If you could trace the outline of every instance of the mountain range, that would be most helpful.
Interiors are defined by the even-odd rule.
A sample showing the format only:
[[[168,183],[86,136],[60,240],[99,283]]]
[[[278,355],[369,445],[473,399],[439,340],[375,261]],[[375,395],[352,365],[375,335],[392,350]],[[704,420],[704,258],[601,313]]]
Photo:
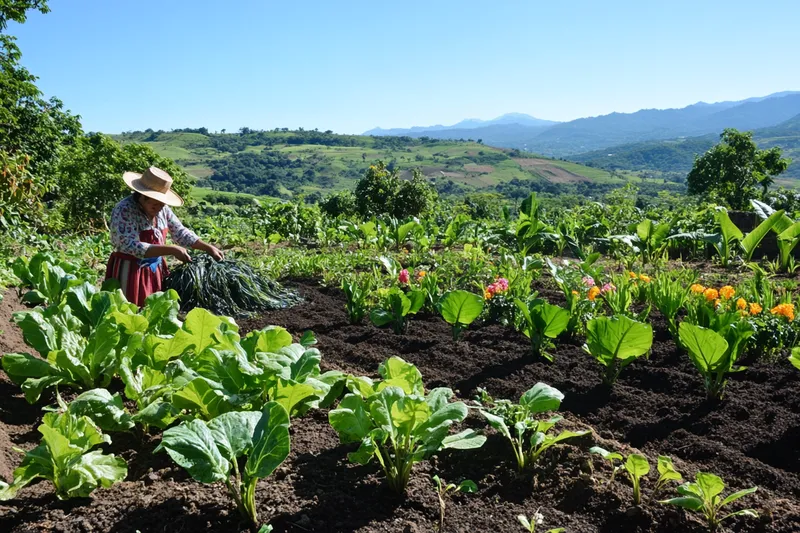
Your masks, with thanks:
[[[386,129],[376,128],[364,134],[377,136],[394,135],[443,139],[481,139],[484,144],[501,147],[522,149],[553,157],[565,157],[625,144],[702,136],[710,134],[719,135],[724,128],[730,127],[745,130],[773,127],[800,115],[800,91],[785,91],[748,99],[713,103],[700,102],[680,109],[645,109],[632,113],[614,113],[559,123],[540,119],[519,113],[510,113],[489,121],[469,119],[450,126],[434,126],[403,129]]]

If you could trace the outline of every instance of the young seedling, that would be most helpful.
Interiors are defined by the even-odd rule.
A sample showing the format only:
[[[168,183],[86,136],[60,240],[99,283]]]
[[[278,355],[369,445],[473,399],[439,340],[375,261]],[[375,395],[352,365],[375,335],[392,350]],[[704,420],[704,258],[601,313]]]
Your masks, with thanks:
[[[675,469],[670,457],[659,455],[658,460],[657,468],[660,475],[657,481],[654,489],[654,493],[657,493],[666,486],[669,481],[682,481],[682,475]]]
[[[609,462],[612,468],[612,472],[607,484],[611,484],[613,482],[616,473],[620,466],[614,464],[614,461],[622,461],[623,457],[620,453],[614,452],[610,452],[600,447],[595,446],[589,449],[590,453],[600,455],[601,457]]]
[[[477,491],[477,486],[472,480],[464,480],[458,485],[450,483],[449,484],[442,480],[438,475],[434,475],[432,479],[436,485],[440,508],[439,531],[440,533],[444,531],[444,524],[446,504],[450,492],[455,493],[473,493]]]
[[[544,516],[537,510],[529,520],[525,515],[520,514],[516,517],[525,530],[531,533],[535,533],[536,526],[542,524],[544,520]],[[562,533],[566,530],[563,528],[554,528],[556,529],[551,529],[544,533]]]
[[[628,457],[624,467],[633,485],[633,497],[635,505],[640,505],[641,501],[641,489],[640,480],[650,472],[650,466],[646,457],[640,454],[630,454]]]
[[[746,495],[756,492],[757,487],[753,487],[736,492],[721,500],[721,495],[725,487],[723,480],[714,474],[700,472],[696,476],[696,482],[687,482],[677,488],[680,497],[664,500],[660,502],[677,506],[694,511],[698,511],[702,513],[711,531],[716,531],[720,523],[728,518],[735,516],[746,516],[757,518],[759,513],[752,509],[744,509],[721,516],[722,508]]]

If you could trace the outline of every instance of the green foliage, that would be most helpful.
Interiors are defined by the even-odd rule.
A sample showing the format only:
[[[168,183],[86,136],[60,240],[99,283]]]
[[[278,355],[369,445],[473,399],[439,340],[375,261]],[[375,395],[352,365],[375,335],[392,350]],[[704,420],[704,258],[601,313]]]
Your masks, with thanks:
[[[690,287],[696,278],[696,272],[687,270],[679,271],[663,271],[656,274],[649,286],[650,292],[649,296],[652,303],[666,319],[669,331],[673,339],[678,339],[678,314],[685,306],[690,294]]]
[[[705,519],[711,531],[716,531],[722,521],[735,516],[746,516],[754,518],[758,518],[758,513],[752,509],[744,509],[723,515],[723,508],[735,501],[745,496],[756,492],[757,487],[742,490],[729,495],[723,499],[721,496],[725,488],[723,480],[714,474],[699,472],[696,476],[696,482],[687,482],[677,488],[678,493],[682,496],[662,501],[661,503],[673,505],[701,513]]]
[[[206,423],[199,420],[191,420],[164,431],[161,443],[154,452],[165,450],[175,462],[187,470],[192,478],[202,483],[224,482],[230,495],[245,518],[249,519],[255,527],[259,525],[255,500],[255,493],[258,479],[267,477],[279,467],[290,453],[289,418],[287,411],[276,402],[268,402],[261,412],[238,412],[223,414]],[[238,463],[241,457],[247,457],[244,466],[240,471]]]
[[[338,192],[329,194],[320,204],[321,211],[329,216],[333,217],[346,216],[350,217],[357,214],[355,194],[351,191],[340,191]]]
[[[570,319],[570,315],[568,311],[558,306],[550,304],[539,298],[534,297],[524,301],[516,298],[515,302],[520,313],[521,332],[531,340],[531,351],[534,356],[542,356],[552,362],[553,356],[542,350],[553,344],[549,339],[554,339],[566,329]]]
[[[641,482],[649,473],[651,468],[646,456],[634,453],[629,455],[625,463],[615,467],[614,461],[622,461],[623,457],[620,453],[608,451],[600,447],[591,447],[590,453],[599,455],[611,464],[612,472],[609,483],[613,482],[615,475],[617,471],[624,470],[632,484],[634,504],[639,505],[641,501]],[[675,469],[670,457],[659,455],[657,465],[659,475],[652,493],[657,493],[664,488],[669,481],[680,481],[683,476]]]
[[[462,329],[470,325],[473,321],[479,317],[483,310],[484,306],[484,301],[482,297],[476,294],[460,290],[444,293],[439,301],[439,305],[442,316],[446,322],[452,326],[453,330],[453,339],[457,340]]]
[[[766,150],[759,150],[752,138],[752,132],[741,132],[728,127],[721,135],[721,141],[702,156],[696,159],[693,168],[687,177],[689,194],[710,194],[723,200],[732,208],[740,210],[746,208],[749,200],[756,197],[756,187],[761,186],[765,192],[776,176],[784,172],[791,161],[781,158],[781,149],[776,147]]]
[[[684,322],[679,326],[679,338],[682,346],[686,348],[693,363],[703,377],[708,399],[718,399],[722,397],[728,374],[745,370],[747,367],[736,367],[735,364],[738,357],[738,352],[735,348],[738,341],[737,331],[747,331],[742,323],[731,325],[727,330],[730,338],[732,332],[736,341],[733,347],[724,336],[711,329]]]
[[[426,214],[432,209],[436,196],[436,192],[419,172],[414,172],[412,179],[408,181],[404,181],[399,178],[397,170],[390,170],[381,160],[370,166],[366,174],[358,183],[355,190],[356,208],[363,217],[386,215],[399,219]]]
[[[0,0],[0,32],[6,30],[8,21],[13,21],[21,24],[25,22],[27,18],[27,11],[33,9],[45,14],[50,11],[47,0]]]
[[[598,317],[591,320],[587,325],[587,341],[583,348],[604,367],[603,380],[606,385],[613,385],[623,368],[650,350],[653,340],[653,330],[651,325],[640,323],[623,315],[609,317]]]
[[[477,486],[472,480],[465,480],[457,485],[444,482],[438,475],[434,475],[432,478],[436,486],[439,502],[440,513],[439,526],[439,532],[444,531],[444,526],[446,503],[450,493],[473,493],[478,491]]]
[[[342,280],[341,288],[345,295],[346,299],[345,307],[350,324],[356,324],[360,323],[367,312],[367,299],[370,293],[372,286],[372,281],[369,277],[365,276],[358,277],[354,276],[347,277]]]
[[[186,199],[192,184],[189,175],[171,160],[160,156],[147,145],[130,143],[122,145],[105,135],[95,133],[76,138],[74,143],[63,152],[57,167],[57,202],[69,227],[102,227],[104,218],[118,201],[131,192],[121,178],[124,172],[129,171],[142,173],[151,165],[168,172],[173,179],[172,189]]]
[[[379,370],[382,380],[375,382],[366,377],[349,377],[346,384],[350,392],[343,398],[338,407],[329,413],[329,421],[343,442],[361,442],[359,449],[347,457],[357,464],[367,464],[374,458],[379,462],[386,475],[389,486],[397,493],[404,494],[413,465],[444,449],[471,449],[481,447],[487,438],[469,429],[453,435],[448,434],[450,426],[463,421],[467,415],[467,407],[461,402],[448,403],[454,392],[446,388],[435,388],[425,395],[422,378],[417,368],[397,357],[392,357],[380,366]]]
[[[10,485],[0,482],[0,500],[7,500],[13,498],[19,490],[39,478],[51,481],[55,487],[56,494],[59,499],[89,496],[97,487],[107,488],[127,477],[127,465],[124,460],[91,448],[112,441],[86,416],[78,416],[68,411],[59,413],[55,412],[46,413],[38,430],[42,435],[42,443],[32,450],[26,453],[21,465],[15,470],[13,480]]]
[[[563,431],[557,435],[548,432],[563,418],[557,416],[544,420],[536,420],[536,415],[558,409],[564,397],[560,391],[543,383],[538,383],[522,395],[517,405],[509,400],[495,400],[484,391],[480,393],[481,414],[487,419],[489,424],[510,442],[520,471],[530,468],[547,449],[563,441],[588,434],[589,430],[577,431]]]
[[[386,295],[381,306],[373,310],[370,314],[370,318],[373,324],[379,327],[390,325],[396,334],[401,334],[407,330],[407,317],[418,312],[422,307],[425,301],[425,292],[418,290],[413,290],[406,294],[400,289],[394,286]]]

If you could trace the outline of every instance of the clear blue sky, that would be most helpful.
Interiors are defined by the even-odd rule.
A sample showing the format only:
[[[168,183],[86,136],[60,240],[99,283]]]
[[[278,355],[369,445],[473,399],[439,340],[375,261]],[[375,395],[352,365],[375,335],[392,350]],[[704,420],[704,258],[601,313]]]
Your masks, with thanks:
[[[36,75],[45,94],[59,96],[70,110],[82,116],[85,130],[114,133],[127,130],[207,126],[212,129],[300,127],[356,134],[376,126],[393,127],[454,123],[465,118],[493,118],[507,112],[524,112],[544,119],[561,120],[648,108],[682,107],[700,101],[735,100],[785,90],[800,90],[800,0],[696,0],[514,1],[458,0],[352,1],[180,0],[50,0],[51,14],[32,14],[24,25],[11,24],[7,32],[18,37],[24,65]]]

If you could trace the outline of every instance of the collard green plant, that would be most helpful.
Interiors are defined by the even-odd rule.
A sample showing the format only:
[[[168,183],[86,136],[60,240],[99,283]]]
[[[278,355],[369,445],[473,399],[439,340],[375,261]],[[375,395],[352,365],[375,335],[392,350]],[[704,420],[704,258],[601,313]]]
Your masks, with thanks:
[[[36,305],[41,304],[58,305],[61,301],[64,294],[69,288],[82,283],[73,273],[76,269],[73,265],[56,259],[52,255],[39,252],[28,261],[23,258],[19,257],[12,263],[12,269],[14,273],[21,281],[23,285],[32,289],[24,295],[22,299],[23,303]]]
[[[440,303],[440,308],[442,316],[446,322],[452,326],[454,340],[458,339],[461,331],[468,326],[481,315],[484,307],[484,301],[482,297],[476,294],[461,290],[446,292],[441,298]]]
[[[18,491],[36,479],[41,478],[53,482],[58,499],[64,499],[89,496],[98,487],[107,488],[127,477],[127,465],[123,459],[91,449],[99,445],[111,442],[110,438],[102,433],[89,417],[76,415],[68,411],[46,413],[38,430],[42,435],[42,443],[28,453],[18,450],[26,455],[21,464],[14,472],[13,480],[10,485],[0,482],[0,500],[12,499]]]
[[[558,306],[550,304],[540,298],[533,297],[525,301],[518,299],[514,301],[520,313],[521,332],[530,339],[532,353],[535,357],[540,355],[553,362],[553,355],[543,351],[553,344],[550,339],[554,339],[566,329],[570,319],[570,312]]]
[[[285,409],[276,402],[268,402],[261,412],[233,412],[220,415],[209,422],[190,420],[168,429],[163,433],[162,442],[154,452],[165,450],[176,463],[185,468],[192,478],[202,483],[223,482],[242,515],[255,526],[259,525],[255,500],[255,492],[258,479],[267,477],[279,467],[290,453],[289,416]],[[246,456],[244,467],[240,470],[239,459]]]
[[[650,350],[653,339],[652,325],[640,323],[625,316],[621,315],[612,317],[598,317],[587,322],[587,341],[583,348],[604,367],[603,380],[607,385],[611,385],[615,382],[623,368]]]
[[[59,385],[64,385],[81,390],[108,386],[117,369],[117,345],[121,337],[116,324],[107,314],[87,338],[81,335],[82,323],[72,315],[70,308],[65,306],[52,306],[45,309],[39,308],[14,314],[14,320],[22,331],[25,342],[39,353],[42,358],[38,358],[26,353],[6,354],[2,359],[3,368],[13,382],[21,386],[29,403],[36,403],[45,389]]]
[[[112,395],[107,389],[100,388],[87,391],[79,395],[67,405],[67,411],[77,417],[87,416],[103,431],[113,432],[131,430],[134,426],[134,422],[123,404],[122,399],[118,393]]]
[[[481,391],[480,404],[480,411],[492,427],[510,441],[520,472],[532,466],[547,449],[563,441],[588,434],[589,430],[573,431],[566,430],[556,434],[548,432],[563,418],[557,416],[544,420],[535,419],[536,415],[557,410],[564,396],[560,391],[543,383],[538,383],[522,395],[518,404],[505,400],[495,400],[484,391]]]
[[[446,502],[451,493],[472,493],[477,492],[477,485],[471,480],[465,480],[457,485],[443,481],[437,474],[432,478],[436,486],[439,503],[440,514],[439,523],[439,531],[444,532],[444,522],[445,518]]]
[[[723,480],[714,474],[699,472],[696,476],[696,482],[687,482],[677,488],[679,497],[662,501],[661,503],[673,505],[701,513],[706,521],[711,531],[716,531],[722,521],[735,516],[746,516],[754,518],[758,518],[758,513],[752,509],[744,509],[723,515],[723,508],[735,501],[745,496],[756,492],[757,487],[742,490],[729,495],[723,499],[722,494],[725,488]]]
[[[423,306],[425,299],[425,293],[418,290],[413,290],[406,294],[400,289],[396,287],[390,289],[383,302],[382,306],[375,309],[370,313],[370,319],[375,326],[382,327],[390,325],[396,334],[402,334],[407,328],[407,320],[409,316],[417,313]]]
[[[426,395],[418,368],[394,356],[381,365],[379,370],[382,380],[375,382],[366,377],[349,377],[347,386],[350,391],[342,400],[338,407],[329,413],[329,420],[343,443],[360,442],[358,450],[349,454],[348,459],[359,464],[366,464],[375,458],[383,469],[390,487],[400,495],[405,492],[413,465],[428,458],[442,449],[472,449],[482,446],[486,438],[469,429],[453,435],[449,434],[450,425],[465,420],[468,408],[461,402],[448,402],[454,393],[448,388],[433,389]]]

